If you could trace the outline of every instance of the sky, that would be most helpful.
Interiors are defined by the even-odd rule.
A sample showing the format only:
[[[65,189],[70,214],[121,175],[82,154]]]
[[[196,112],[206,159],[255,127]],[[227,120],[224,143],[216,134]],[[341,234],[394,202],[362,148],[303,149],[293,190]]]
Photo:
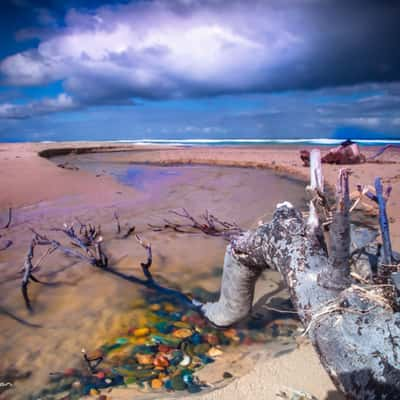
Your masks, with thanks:
[[[1,0],[0,8],[0,141],[172,139],[217,138],[331,138],[400,139],[400,1],[376,0],[111,0]]]

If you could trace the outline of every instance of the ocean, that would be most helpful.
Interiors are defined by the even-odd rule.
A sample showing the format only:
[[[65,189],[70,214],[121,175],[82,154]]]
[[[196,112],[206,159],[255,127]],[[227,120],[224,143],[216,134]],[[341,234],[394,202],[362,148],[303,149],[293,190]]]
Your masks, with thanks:
[[[204,139],[199,138],[195,139],[149,139],[119,140],[113,140],[101,141],[107,143],[131,143],[137,145],[159,145],[182,146],[260,146],[283,145],[307,145],[330,146],[338,145],[344,141],[343,139],[320,138],[310,139],[306,138],[300,139]],[[362,139],[358,140],[354,139],[354,141],[361,145],[368,146],[382,146],[392,144],[400,146],[400,140],[391,139],[387,140],[383,139]],[[43,141],[40,143],[57,143],[54,141]],[[84,143],[85,141],[76,141]]]

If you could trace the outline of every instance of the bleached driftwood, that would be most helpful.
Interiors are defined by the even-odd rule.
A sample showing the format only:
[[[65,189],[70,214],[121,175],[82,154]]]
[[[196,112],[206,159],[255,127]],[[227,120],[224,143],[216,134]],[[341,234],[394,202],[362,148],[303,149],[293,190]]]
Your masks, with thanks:
[[[391,282],[381,285],[363,285],[350,280],[350,242],[353,250],[365,252],[374,236],[362,229],[353,229],[350,240],[348,172],[342,169],[337,189],[337,199],[330,231],[331,244],[328,252],[315,201],[310,203],[310,214],[306,222],[301,213],[288,203],[279,204],[271,222],[260,226],[255,230],[244,233],[232,241],[226,252],[219,302],[203,304],[202,311],[215,325],[228,326],[245,317],[251,308],[255,283],[262,270],[270,268],[280,271],[289,289],[291,299],[324,366],[339,389],[343,391],[349,399],[400,399],[400,313],[394,311],[395,296],[387,296],[394,293]],[[321,190],[323,181],[318,162],[312,163],[311,188]],[[366,263],[382,260],[382,255],[371,254],[360,261]],[[377,266],[367,265],[372,269]]]

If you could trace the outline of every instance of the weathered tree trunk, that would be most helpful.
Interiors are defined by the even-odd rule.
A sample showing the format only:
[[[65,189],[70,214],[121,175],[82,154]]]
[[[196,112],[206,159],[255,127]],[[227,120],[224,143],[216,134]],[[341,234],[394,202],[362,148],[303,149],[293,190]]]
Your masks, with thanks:
[[[337,206],[331,234],[338,242],[332,247],[328,256],[322,231],[318,223],[317,212],[312,202],[310,206],[310,216],[306,222],[300,212],[287,203],[279,205],[270,223],[259,226],[256,230],[244,233],[232,241],[226,251],[220,298],[218,302],[205,304],[202,309],[206,316],[216,325],[225,326],[230,325],[243,318],[250,311],[256,279],[263,269],[270,268],[280,271],[289,288],[291,299],[324,366],[339,389],[343,391],[349,399],[400,399],[400,313],[395,313],[381,292],[383,287],[350,285],[349,271],[350,228],[348,214],[348,179],[341,180]],[[323,179],[314,178],[312,170],[311,183],[314,189],[321,189]],[[353,246],[365,248],[366,243],[360,243],[359,238],[354,238]],[[329,276],[335,277],[333,286],[324,284]],[[341,290],[344,283],[348,287]]]
[[[217,303],[207,303],[203,306],[203,310],[206,314],[209,320],[218,326],[226,327],[246,317],[250,312],[252,307],[255,285],[258,278],[262,270],[259,264],[255,263],[251,266],[243,265],[235,256],[232,246],[228,245],[225,257],[220,299]]]
[[[350,282],[350,244],[351,240],[350,235],[350,218],[349,214],[350,206],[349,183],[349,171],[345,169],[341,169],[339,173],[339,177],[336,189],[336,206],[333,212],[333,220],[330,228],[329,255],[329,264],[320,277],[321,284],[327,287],[340,290],[349,286]]]

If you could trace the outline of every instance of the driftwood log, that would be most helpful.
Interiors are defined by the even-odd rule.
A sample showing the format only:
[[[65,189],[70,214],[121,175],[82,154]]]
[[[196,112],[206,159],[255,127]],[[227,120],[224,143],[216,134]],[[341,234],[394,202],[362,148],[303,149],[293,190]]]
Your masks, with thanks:
[[[388,261],[395,262],[393,256],[388,256],[389,246],[385,242],[382,247],[385,251],[380,255],[380,246],[373,242],[375,235],[366,229],[350,227],[349,216],[349,175],[347,170],[341,170],[337,187],[336,200],[327,246],[318,205],[314,198],[310,204],[310,214],[307,220],[289,203],[279,204],[271,222],[263,224],[253,231],[246,232],[232,240],[226,251],[219,302],[203,304],[202,310],[209,320],[219,326],[229,326],[244,318],[251,309],[255,284],[262,271],[268,268],[280,271],[289,289],[291,299],[324,366],[337,387],[350,399],[400,399],[400,313],[396,311],[396,298],[390,278],[379,285],[370,280],[353,281],[350,266],[351,254],[366,255],[358,258],[356,263],[369,271],[379,271]],[[323,179],[318,152],[312,152],[311,157],[311,189],[317,193],[323,191]],[[386,211],[380,226],[386,226]],[[382,236],[384,240],[388,232],[383,231]],[[385,204],[381,201],[380,206],[384,209]],[[381,191],[378,183],[378,198]]]

